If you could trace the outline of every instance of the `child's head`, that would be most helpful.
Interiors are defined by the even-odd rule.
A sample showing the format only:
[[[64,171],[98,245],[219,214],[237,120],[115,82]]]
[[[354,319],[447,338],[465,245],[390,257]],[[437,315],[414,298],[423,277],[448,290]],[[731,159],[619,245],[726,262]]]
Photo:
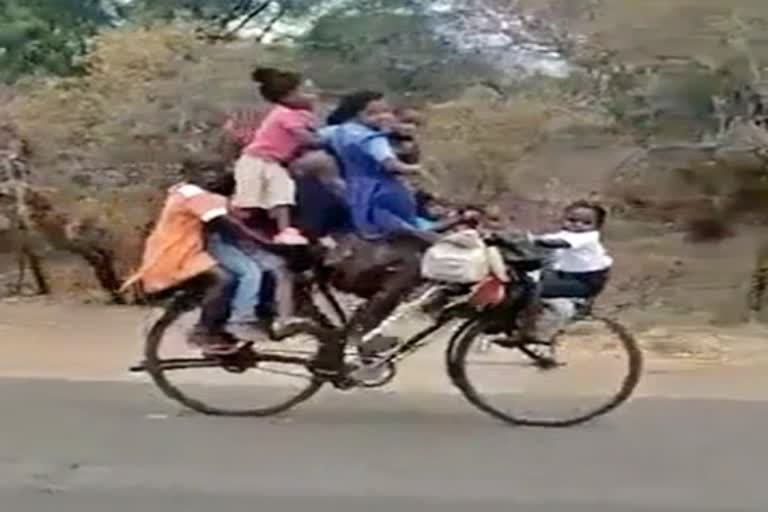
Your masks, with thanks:
[[[393,115],[389,104],[382,95],[380,98],[368,102],[362,110],[356,116],[359,121],[364,124],[376,129],[385,130],[394,128],[397,124],[397,118]]]
[[[416,204],[417,214],[421,217],[431,220],[436,220],[442,218],[447,212],[447,207],[443,204],[433,195],[423,190],[418,190],[414,193],[414,197]]]
[[[394,110],[395,115],[401,124],[412,126],[415,129],[422,127],[424,124],[424,118],[421,112],[415,108],[409,107],[400,107]]]
[[[412,108],[396,108],[392,114],[388,124],[382,128],[392,133],[392,140],[395,151],[399,159],[405,163],[410,164],[418,164],[421,158],[421,154],[419,146],[416,139],[418,129],[422,124],[420,113]]]
[[[218,159],[212,158],[191,158],[184,161],[182,165],[182,175],[185,182],[196,185],[211,192],[226,196],[231,196],[234,192],[235,183],[233,174],[226,171],[226,165]]]
[[[455,204],[443,198],[439,198],[428,192],[418,188],[414,193],[415,202],[418,216],[435,221],[448,218],[453,215],[458,215],[461,209]]]
[[[366,123],[367,124],[380,130],[389,132],[397,130],[400,124],[398,119],[393,112],[386,110],[379,110],[370,115]]]
[[[326,151],[314,150],[316,151],[309,151],[298,157],[289,164],[289,169],[293,175],[302,177],[307,176],[314,177],[324,182],[331,182],[339,178],[340,172],[337,161],[331,154]]]
[[[330,125],[338,125],[356,119],[364,124],[376,127],[382,123],[386,124],[391,118],[391,109],[389,105],[386,101],[383,93],[376,91],[363,90],[343,97],[340,101],[337,107],[329,116],[327,122]]]
[[[564,209],[563,220],[563,228],[568,231],[575,232],[583,232],[599,230],[603,227],[607,216],[607,210],[597,203],[584,200],[580,200],[571,204]]]
[[[260,93],[266,100],[270,102],[284,105],[291,108],[304,109],[310,110],[314,107],[315,96],[303,90],[303,79],[301,75],[297,73],[265,67],[258,67],[252,73],[252,80],[260,85]]]
[[[499,204],[491,204],[484,207],[477,209],[482,212],[481,219],[482,226],[487,229],[495,231],[502,231],[510,228],[512,223],[512,218],[504,213],[504,211]]]

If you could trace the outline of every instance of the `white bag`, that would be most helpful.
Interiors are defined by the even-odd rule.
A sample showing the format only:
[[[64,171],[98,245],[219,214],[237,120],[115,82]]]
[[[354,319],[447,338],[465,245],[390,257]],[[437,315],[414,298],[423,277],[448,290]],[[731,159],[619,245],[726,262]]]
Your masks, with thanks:
[[[427,250],[422,260],[421,271],[424,278],[435,281],[442,282],[464,284],[471,284],[479,282],[491,273],[491,265],[489,260],[487,248],[479,234],[475,231],[464,231],[446,237]]]

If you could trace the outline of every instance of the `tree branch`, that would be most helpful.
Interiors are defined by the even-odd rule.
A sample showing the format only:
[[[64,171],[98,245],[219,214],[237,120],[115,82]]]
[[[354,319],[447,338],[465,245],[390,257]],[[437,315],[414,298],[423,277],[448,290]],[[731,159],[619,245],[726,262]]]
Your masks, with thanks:
[[[265,37],[272,31],[274,27],[285,15],[287,11],[285,4],[281,3],[278,11],[267,24],[256,39],[256,42],[262,42]]]
[[[236,2],[228,12],[217,19],[217,23],[221,29],[225,29],[228,24],[242,16],[250,9],[253,0],[237,0]]]
[[[244,28],[250,22],[269,8],[273,4],[274,0],[265,0],[256,5],[251,5],[250,12],[245,13],[243,18],[237,26],[226,33],[223,37],[227,38],[232,36]],[[284,9],[281,5],[281,11]]]

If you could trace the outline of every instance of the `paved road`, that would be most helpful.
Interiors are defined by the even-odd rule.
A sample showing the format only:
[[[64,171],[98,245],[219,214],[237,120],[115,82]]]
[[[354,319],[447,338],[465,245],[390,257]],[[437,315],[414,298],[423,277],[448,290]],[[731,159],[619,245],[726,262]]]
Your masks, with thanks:
[[[174,406],[160,399],[150,386],[124,383],[75,383],[0,379],[0,509],[4,512],[117,512],[141,510],[155,512],[298,511],[396,511],[635,512],[658,511],[712,512],[765,511],[768,507],[766,428],[768,405],[756,402],[644,399],[637,402],[591,426],[559,431],[508,428],[472,410],[457,397],[430,395],[370,394],[324,395],[288,416],[274,420],[222,419],[180,414]]]

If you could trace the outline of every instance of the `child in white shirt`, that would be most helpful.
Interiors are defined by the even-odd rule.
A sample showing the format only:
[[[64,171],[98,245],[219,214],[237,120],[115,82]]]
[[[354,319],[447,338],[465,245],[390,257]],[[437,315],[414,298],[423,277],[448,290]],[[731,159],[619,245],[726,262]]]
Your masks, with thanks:
[[[602,291],[608,281],[609,273],[613,261],[601,243],[600,232],[607,215],[605,209],[600,205],[586,201],[578,201],[568,206],[564,211],[562,227],[561,231],[536,237],[535,242],[542,247],[556,249],[552,269],[544,272],[541,281],[539,291],[539,306],[530,311],[534,315],[527,318],[525,330],[536,340],[548,342],[576,316],[578,299],[593,299]],[[527,323],[533,320],[533,326]]]
[[[600,231],[606,219],[606,210],[598,204],[586,201],[579,201],[570,205],[564,210],[562,231],[537,237],[536,242],[540,246],[556,249],[552,271],[544,274],[541,285],[541,298],[593,298],[602,291],[608,279],[609,271],[613,262],[601,242]]]

